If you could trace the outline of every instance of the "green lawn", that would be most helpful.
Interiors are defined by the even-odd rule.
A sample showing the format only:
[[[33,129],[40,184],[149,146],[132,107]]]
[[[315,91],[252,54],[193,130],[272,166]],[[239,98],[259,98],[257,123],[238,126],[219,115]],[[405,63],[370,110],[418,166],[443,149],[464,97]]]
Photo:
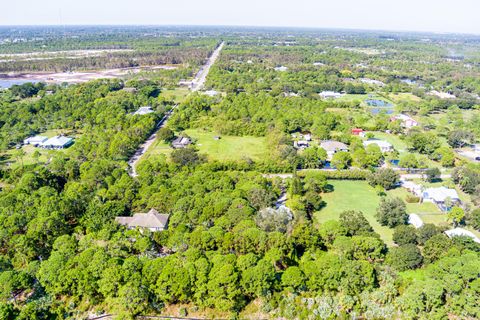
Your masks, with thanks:
[[[381,226],[377,221],[375,217],[376,211],[380,201],[380,197],[376,193],[376,192],[367,182],[363,181],[333,180],[328,182],[334,187],[334,191],[322,195],[323,199],[326,203],[326,207],[315,214],[316,221],[320,223],[330,220],[338,220],[341,213],[347,210],[355,210],[362,211],[369,222],[376,232],[380,234],[381,238],[389,245],[393,244],[392,238],[393,230],[387,227]]]
[[[260,160],[266,157],[267,153],[267,145],[265,137],[239,136],[220,136],[220,140],[215,140],[216,133],[199,129],[191,129],[184,132],[195,140],[200,153],[206,154],[209,159],[222,161],[225,160],[241,160],[247,158],[254,160]]]
[[[210,131],[206,131],[201,129],[189,129],[184,132],[195,141],[195,145],[198,149],[200,154],[204,154],[211,160],[227,161],[230,160],[241,160],[247,158],[254,160],[260,160],[265,158],[268,153],[266,139],[263,137],[241,136],[222,136]],[[169,155],[173,150],[169,145],[157,140],[151,147],[147,153],[145,158],[146,158],[160,154]],[[215,136],[221,136],[219,140],[214,139]]]
[[[180,88],[172,89],[163,89],[161,95],[167,99],[171,99],[178,103],[182,103],[189,94],[191,92],[186,88],[178,87]]]

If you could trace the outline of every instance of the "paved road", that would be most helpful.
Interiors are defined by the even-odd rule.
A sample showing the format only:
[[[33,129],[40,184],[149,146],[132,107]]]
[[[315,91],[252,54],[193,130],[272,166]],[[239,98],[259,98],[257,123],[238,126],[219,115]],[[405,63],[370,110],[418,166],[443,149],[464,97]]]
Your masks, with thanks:
[[[130,176],[135,177],[139,175],[136,170],[136,166],[141,158],[146,152],[149,148],[154,142],[157,136],[158,130],[166,125],[167,121],[174,111],[177,106],[176,104],[171,110],[167,112],[163,118],[158,122],[156,127],[154,131],[144,143],[139,147],[135,153],[128,162],[130,168],[129,172]]]
[[[199,71],[195,77],[192,81],[192,91],[194,92],[202,89],[206,80],[206,79],[211,67],[215,62],[219,56],[221,51],[222,50],[224,46],[224,42],[222,42],[214,51],[210,57],[208,59],[204,66],[201,67]]]
[[[128,162],[130,168],[128,173],[133,177],[139,176],[136,170],[136,166],[140,160],[142,156],[146,153],[149,148],[154,142],[157,136],[158,130],[166,125],[167,122],[177,106],[176,104],[171,111],[167,112],[163,118],[158,122],[155,130],[145,142],[139,147],[135,153]],[[197,91],[203,88],[207,76],[211,67],[217,59],[224,45],[223,41],[214,51],[205,64],[199,71],[192,82],[192,91]]]

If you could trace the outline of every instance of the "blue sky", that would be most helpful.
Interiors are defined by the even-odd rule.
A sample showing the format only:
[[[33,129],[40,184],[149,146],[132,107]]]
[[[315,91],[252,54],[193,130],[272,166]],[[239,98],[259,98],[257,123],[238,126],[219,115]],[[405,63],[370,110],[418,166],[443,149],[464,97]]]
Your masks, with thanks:
[[[480,21],[478,17],[480,10],[480,0],[327,0],[244,0],[238,1],[218,0],[44,0],[3,0],[0,7],[0,25],[77,24],[142,24],[165,25],[238,25],[261,26],[287,26],[333,28],[344,28],[446,32],[456,32],[480,34]]]

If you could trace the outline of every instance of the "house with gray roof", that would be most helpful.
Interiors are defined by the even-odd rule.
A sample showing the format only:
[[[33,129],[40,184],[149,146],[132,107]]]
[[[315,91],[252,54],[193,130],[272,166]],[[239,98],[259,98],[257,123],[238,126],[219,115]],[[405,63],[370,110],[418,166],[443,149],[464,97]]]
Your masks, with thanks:
[[[167,230],[168,224],[169,214],[161,214],[156,210],[152,208],[148,213],[136,213],[130,217],[116,217],[115,220],[117,223],[125,226],[129,229],[133,229],[138,228],[147,229],[153,232]]]
[[[320,143],[320,147],[324,149],[327,153],[327,160],[331,160],[334,154],[340,151],[348,151],[348,146],[345,144],[341,142],[332,140],[325,140]]]
[[[191,140],[189,138],[185,137],[177,137],[172,143],[172,147],[176,149],[184,148],[191,144]]]

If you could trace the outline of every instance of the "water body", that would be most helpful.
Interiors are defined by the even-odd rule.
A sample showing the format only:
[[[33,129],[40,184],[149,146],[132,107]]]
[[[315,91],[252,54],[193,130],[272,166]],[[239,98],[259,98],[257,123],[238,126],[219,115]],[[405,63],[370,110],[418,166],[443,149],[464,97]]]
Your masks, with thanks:
[[[13,86],[14,85],[21,85],[28,82],[35,83],[39,81],[26,80],[12,79],[0,79],[0,88],[3,89],[7,89]]]
[[[375,115],[381,113],[385,113],[389,115],[394,113],[394,109],[392,104],[384,100],[376,99],[369,99],[364,101],[370,107],[370,112]]]

